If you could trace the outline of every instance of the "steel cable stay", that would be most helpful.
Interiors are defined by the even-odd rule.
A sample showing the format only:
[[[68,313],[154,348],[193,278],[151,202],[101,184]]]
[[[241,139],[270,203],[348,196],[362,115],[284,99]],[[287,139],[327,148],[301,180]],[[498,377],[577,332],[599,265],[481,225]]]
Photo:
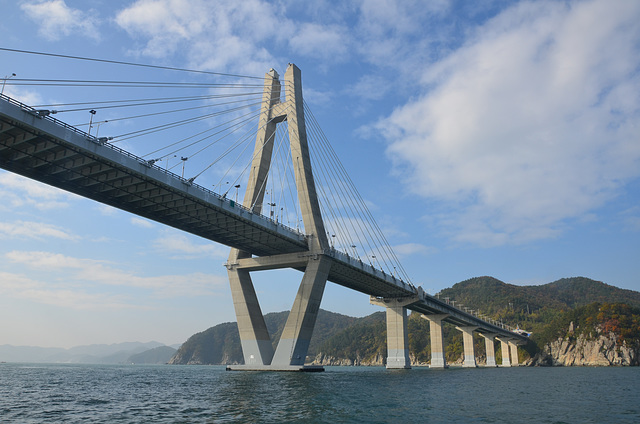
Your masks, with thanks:
[[[349,199],[360,199],[360,203],[350,207],[350,212],[357,211],[358,218],[356,222],[362,221],[370,223],[365,228],[367,230],[369,245],[373,244],[376,255],[374,259],[380,258],[389,273],[395,275],[397,267],[392,270],[387,262],[399,264],[397,258],[393,259],[393,256],[388,253],[392,250],[374,219],[370,212],[368,217],[363,218],[360,212],[363,210],[368,211],[366,204],[357,191],[352,183],[345,185],[351,190],[345,195]],[[331,148],[330,144],[325,143],[328,152],[333,156],[326,161],[330,164],[337,164],[341,165]],[[350,179],[342,167],[342,177],[348,184]],[[377,230],[372,234],[371,227]],[[312,128],[320,130],[319,127],[314,128],[312,123]],[[359,223],[357,227],[361,228]]]
[[[315,143],[309,143],[311,160],[314,162],[314,170],[318,170],[314,174],[317,183],[316,186],[321,195],[320,205],[324,216],[331,216],[331,221],[324,222],[330,230],[330,235],[335,234],[340,244],[345,252],[354,251],[355,256],[359,258],[357,251],[354,246],[356,246],[354,236],[359,237],[357,232],[352,231],[348,231],[347,226],[338,210],[338,205],[342,203],[342,200],[336,199],[335,193],[339,190],[331,190],[330,184],[335,186],[335,180],[328,175],[328,169],[320,159],[319,154],[313,154],[315,150]],[[313,141],[313,135],[314,127],[309,127],[312,132],[310,140]],[[363,247],[363,242],[358,238],[359,245]]]
[[[276,223],[278,220],[278,212],[277,205],[281,205],[282,215],[289,215],[289,210],[286,195],[291,193],[291,189],[296,187],[295,177],[293,174],[293,168],[291,160],[290,146],[288,142],[289,138],[286,132],[281,132],[273,156],[273,162],[275,166],[270,166],[268,180],[271,180],[271,199],[270,206],[275,209],[276,219]],[[296,217],[300,216],[297,199],[292,196],[292,208],[296,208]],[[288,170],[291,177],[287,178]]]
[[[112,144],[133,138],[173,128],[207,119],[247,108],[247,106],[243,106],[234,109],[234,110],[229,109],[227,110],[210,113],[165,124],[159,125],[114,136]]]
[[[236,100],[211,104],[205,104],[200,106],[187,108],[173,109],[166,111],[162,111],[139,115],[137,115],[119,118],[112,118],[105,122],[112,122],[129,119],[136,119],[142,117],[156,116],[158,115],[177,112],[192,110],[209,108],[213,107],[226,106],[239,103],[245,103],[242,106],[234,108],[228,108],[217,113],[222,114],[235,112],[244,108],[256,106],[261,104],[262,100],[261,98],[255,98],[253,103],[246,103],[248,99]],[[79,124],[74,125],[79,126],[89,125],[89,123],[83,123]],[[84,111],[88,109],[75,109],[74,111]],[[113,138],[125,136],[130,134],[124,134],[119,136],[114,136]],[[102,110],[102,108],[96,108],[94,109]],[[136,106],[140,106],[143,104],[138,104]],[[62,113],[57,111],[53,113]],[[208,117],[212,115],[205,115]]]
[[[321,186],[329,188],[325,191],[323,188],[324,197],[323,201],[332,212],[335,217],[336,222],[341,222],[347,236],[349,244],[347,248],[353,251],[356,258],[362,259],[357,248],[359,246],[364,249],[366,254],[367,248],[370,252],[372,249],[368,239],[362,239],[365,234],[360,221],[355,218],[354,208],[348,207],[345,203],[346,195],[342,193],[336,184],[336,178],[332,178],[330,174],[331,169],[327,167],[319,154],[311,154],[314,165],[314,169],[320,169],[320,174],[325,178]],[[310,143],[310,149],[312,153],[314,152],[315,142]],[[313,142],[313,136],[309,139]],[[350,226],[351,231],[347,230]],[[370,256],[366,255],[367,259]]]
[[[114,136],[111,137],[112,143],[120,142],[143,135],[151,134],[162,130],[174,128],[181,125],[195,122],[201,120],[232,113],[238,112],[244,109],[252,108],[261,104],[261,100],[256,99],[256,102],[242,105],[234,108],[227,108],[223,110],[214,112],[196,117],[191,117],[186,119],[146,128]],[[226,106],[237,103],[244,103],[247,99],[219,103],[212,105],[205,105],[197,108],[203,108],[221,106],[221,105]],[[140,117],[153,116],[170,112],[164,111],[150,114],[134,116],[127,119],[131,119]],[[126,118],[117,118],[109,120],[111,122],[124,119]],[[188,110],[192,108],[181,109],[183,110]],[[87,124],[79,124],[79,126],[84,125],[89,125]]]
[[[132,107],[137,107],[182,102],[224,98],[225,99],[245,96],[258,96],[262,93],[242,93],[244,94],[232,95],[234,96],[227,95],[221,96],[221,95],[175,100],[160,101],[140,103],[121,104],[115,105],[97,106],[104,103],[114,103],[112,102],[88,102],[78,103],[78,105],[87,105],[87,107],[81,108],[57,110],[51,112],[59,114],[63,113],[83,111],[87,111],[91,109],[97,109],[101,110],[110,109]],[[228,104],[240,103],[248,99],[242,99],[240,100],[218,103],[205,104],[198,107],[213,107]],[[175,109],[171,111],[189,110],[198,108],[196,107],[191,107],[193,108],[179,109]]]
[[[166,101],[166,103],[174,102],[198,100],[203,100],[220,97],[228,97],[246,95],[244,94],[237,94],[231,95],[226,94],[222,95],[209,95],[168,97],[152,98],[139,99],[111,100],[87,102],[58,103],[50,104],[33,105],[30,107],[37,108],[64,106],[91,105],[118,103],[145,102],[162,102]],[[252,94],[262,94],[257,92]]]
[[[97,88],[101,87],[136,88],[223,88],[227,89],[246,88],[262,88],[262,85],[254,84],[217,83],[197,82],[178,82],[156,81],[120,81],[98,80],[57,80],[35,79],[29,79],[13,78],[5,84],[8,86],[40,86],[79,87],[93,87]]]
[[[233,186],[240,180],[246,171],[246,170],[250,168],[253,159],[257,153],[262,150],[267,143],[268,140],[265,140],[259,150],[254,153],[251,157],[247,165],[243,169],[239,176],[235,178]],[[242,155],[239,155],[234,161],[233,163],[222,176],[218,184],[214,186],[221,186],[226,177],[229,173],[235,164],[240,161]],[[209,168],[222,159],[228,155],[233,149],[229,148],[229,149],[215,161],[209,165]],[[255,136],[261,127],[258,127],[251,133]],[[242,152],[246,151],[250,143],[246,143],[248,144]],[[252,210],[256,204],[252,204],[249,209]],[[263,127],[272,121],[272,119],[263,125]],[[242,141],[247,141],[249,137],[245,137]],[[239,143],[236,142],[235,144],[236,148]]]
[[[339,159],[331,147],[311,111],[307,105],[306,110],[310,119],[306,121],[310,123],[309,127],[314,135],[313,140],[317,139],[320,145],[319,150],[324,156],[326,162],[335,168],[335,174],[345,182],[344,186],[349,189],[345,197],[355,200],[358,200],[360,204],[356,205],[352,203],[349,209],[353,213],[354,208],[361,221],[368,222],[372,229],[367,228],[366,232],[373,240],[369,241],[375,245],[376,251],[384,262],[387,271],[393,275],[399,271],[409,282],[410,280],[408,276],[372,215],[361,196],[355,187]],[[360,211],[365,211],[365,216],[363,217]],[[387,261],[391,263],[394,268],[392,269]]]
[[[287,124],[277,128],[277,131],[280,133],[281,147],[278,151],[275,162],[282,180],[280,197],[279,202],[283,202],[289,226],[291,222],[292,211],[295,211],[295,216],[296,226],[299,230],[299,225],[301,218],[301,213],[300,206],[298,202],[297,189],[293,166]],[[287,195],[291,203],[291,210],[287,205]]]
[[[230,132],[192,154],[190,157],[196,156],[198,154],[212,146],[218,142],[228,137],[237,131],[254,122],[253,119],[246,119]],[[189,180],[193,181],[203,173],[209,169],[219,161],[225,157],[227,154],[226,152],[208,165],[201,171]],[[255,135],[257,130],[253,130],[245,133],[234,145],[233,150],[239,145],[249,140],[251,135]],[[243,150],[243,153],[246,149],[246,146]]]
[[[364,244],[369,244],[367,239],[363,240],[360,238],[360,234],[364,234],[364,230],[363,232],[362,228],[360,232],[354,231],[352,236],[357,238],[361,247]],[[355,243],[350,246],[354,249],[354,255],[360,259]],[[316,160],[316,165],[320,170],[324,166],[322,162]],[[307,132],[307,141],[312,140],[312,137],[309,137],[309,132]],[[310,153],[312,148],[311,145],[314,143],[308,143],[309,145]],[[314,161],[313,154],[311,156],[312,163]],[[358,223],[359,227],[360,225],[359,221]],[[370,245],[368,249],[371,249]]]
[[[219,76],[259,80],[264,80],[264,77],[251,76],[218,72],[199,70],[165,66],[122,61],[96,58],[77,56],[59,54],[7,48],[0,47],[0,51],[10,52],[24,54],[36,55],[66,59],[103,63],[149,68],[183,72]]]
[[[348,203],[353,202],[353,198],[340,187],[344,187],[343,183],[339,187],[336,182],[339,177],[330,167],[332,166],[331,159],[325,155],[324,161],[322,155],[322,150],[320,149],[317,155],[312,155],[312,160],[316,163],[315,167],[322,169],[327,168],[325,172],[327,187],[333,187],[333,190],[328,190],[331,195],[331,199],[326,200],[331,204],[341,206],[341,210],[348,215],[345,221],[352,229],[352,237],[356,237],[360,247],[371,252],[376,249],[371,244],[371,239],[366,237],[367,232],[367,228],[363,226],[363,220],[358,218],[359,211],[356,205]],[[313,136],[316,132],[313,122],[309,120],[310,124],[311,135],[310,140],[315,140]],[[316,143],[310,143],[310,148],[316,148]],[[356,246],[352,243],[351,247],[357,252]],[[341,219],[345,219],[342,214],[337,214]],[[317,143],[321,149],[323,144]],[[369,259],[369,253],[365,256]],[[365,237],[363,241],[362,237]]]
[[[138,115],[136,115],[118,118],[111,118],[105,121],[98,121],[101,122],[116,122],[125,120],[129,120],[148,117],[168,114],[201,109],[205,109],[219,106],[223,104],[225,105],[245,102],[245,100],[238,100],[240,101],[235,101],[223,103],[215,105],[203,105],[186,108],[168,110]],[[220,114],[228,113],[233,112],[238,110],[237,108],[235,109],[230,109],[225,111],[221,111]],[[254,106],[260,103],[254,103],[252,104],[244,105],[240,108],[244,108]],[[91,123],[84,123],[80,124],[76,124],[75,126],[81,126],[88,125]],[[87,110],[85,109],[79,109],[73,111],[83,110]]]
[[[240,123],[254,120],[256,116],[255,110],[253,110],[230,120],[223,122],[215,126],[186,137],[141,156],[145,158],[160,152],[164,150],[178,145],[208,132],[218,130],[217,132],[180,148],[165,154],[160,157],[162,158],[177,153],[184,149],[193,145],[207,138],[221,133],[231,128],[238,123],[232,124],[236,121],[241,121]],[[219,129],[225,125],[231,125],[221,129]]]

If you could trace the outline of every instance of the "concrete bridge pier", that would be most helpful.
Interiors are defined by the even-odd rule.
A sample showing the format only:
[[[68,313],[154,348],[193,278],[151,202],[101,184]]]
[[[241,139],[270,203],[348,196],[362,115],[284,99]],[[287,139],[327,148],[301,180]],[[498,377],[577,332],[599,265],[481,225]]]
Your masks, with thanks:
[[[502,362],[500,366],[503,367],[511,367],[510,355],[510,351],[508,341],[508,339],[501,338],[497,340],[499,340],[501,344]]]
[[[386,369],[411,369],[408,342],[407,319],[407,310],[406,306],[418,301],[417,296],[398,298],[383,299],[371,296],[370,303],[379,306],[386,307],[387,339],[387,352]]]
[[[442,320],[448,317],[448,314],[438,314],[436,315],[423,315],[422,317],[426,319],[430,322],[431,357],[430,368],[439,369],[447,368],[444,347],[444,340],[442,326]]]
[[[511,353],[511,366],[519,366],[519,364],[517,344],[515,341],[509,340],[508,343]]]
[[[481,336],[485,338],[486,361],[486,367],[495,367],[497,366],[495,358],[495,347],[494,343],[496,336],[495,334],[482,334],[481,332]]]
[[[462,332],[463,336],[464,358],[463,367],[468,368],[473,368],[477,367],[475,356],[473,337],[473,332],[479,327],[471,326],[466,326],[464,327],[456,327],[456,329]]]

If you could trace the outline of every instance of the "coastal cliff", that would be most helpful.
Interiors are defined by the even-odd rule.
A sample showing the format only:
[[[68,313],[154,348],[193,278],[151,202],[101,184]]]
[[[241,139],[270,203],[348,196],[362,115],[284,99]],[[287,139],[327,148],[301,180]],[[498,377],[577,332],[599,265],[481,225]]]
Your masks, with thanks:
[[[581,334],[574,341],[569,337],[559,338],[555,341],[546,345],[528,364],[534,366],[639,366],[640,351],[637,346],[631,346],[625,341],[620,345],[617,341],[619,337],[612,333],[602,334],[594,338]]]
[[[640,310],[624,304],[595,303],[568,312],[549,328],[543,336],[545,343],[540,344],[541,350],[526,364],[534,366],[636,366],[640,365]]]

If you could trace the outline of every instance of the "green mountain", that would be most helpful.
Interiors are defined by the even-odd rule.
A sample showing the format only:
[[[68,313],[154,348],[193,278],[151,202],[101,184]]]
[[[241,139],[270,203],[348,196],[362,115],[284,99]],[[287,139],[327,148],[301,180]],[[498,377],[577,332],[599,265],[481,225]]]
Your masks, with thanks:
[[[168,362],[175,354],[177,350],[171,347],[167,346],[160,346],[155,348],[133,355],[128,358],[126,362],[132,364],[164,364]]]
[[[233,322],[220,324],[190,337],[178,350],[168,363],[173,364],[242,364],[243,360],[237,324]],[[309,355],[314,355],[319,345],[333,335],[355,324],[360,319],[327,311],[320,309],[309,349]],[[268,331],[271,335],[274,349],[282,332],[288,316],[288,311],[274,313],[269,313],[264,316]]]
[[[508,284],[491,277],[477,277],[459,283],[439,294],[440,299],[448,299],[455,302],[511,325],[517,325],[534,333],[529,344],[520,352],[524,358],[535,355],[554,333],[549,328],[560,329],[571,317],[568,313],[578,308],[595,304],[626,304],[633,308],[640,308],[640,292],[622,289],[583,277],[568,278],[538,286],[519,286]],[[385,315],[382,310],[364,318],[355,318],[322,310],[319,314],[307,359],[308,363],[314,360],[327,364],[379,364],[386,355],[386,334]],[[224,323],[192,336],[178,351],[169,363],[178,364],[238,364],[243,362],[237,327],[236,323]],[[410,354],[414,363],[427,363],[430,359],[429,323],[418,314],[413,313],[409,316],[408,327]],[[443,328],[446,346],[446,359],[452,363],[459,359],[463,349],[461,333],[446,322]],[[265,320],[275,347],[285,324],[288,312],[265,314]],[[484,339],[477,335],[475,352],[484,352]],[[595,312],[593,305],[585,314]],[[633,338],[633,332],[627,332],[627,338]],[[627,326],[628,322],[622,322],[620,328]],[[500,361],[500,349],[495,353]]]

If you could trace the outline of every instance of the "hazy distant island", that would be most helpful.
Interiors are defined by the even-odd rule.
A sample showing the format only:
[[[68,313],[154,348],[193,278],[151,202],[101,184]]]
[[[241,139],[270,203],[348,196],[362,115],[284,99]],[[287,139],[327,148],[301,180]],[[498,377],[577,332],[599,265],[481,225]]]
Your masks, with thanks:
[[[538,286],[519,286],[508,284],[491,277],[477,277],[462,282],[440,292],[440,298],[448,298],[480,310],[486,315],[532,332],[529,343],[519,348],[519,360],[526,365],[589,365],[606,366],[610,365],[639,366],[640,348],[640,292],[622,289],[583,277],[568,278]],[[384,365],[386,354],[386,336],[385,315],[382,310],[361,319],[321,310],[308,353],[307,363],[323,365]],[[191,336],[167,363],[172,364],[242,364],[243,360],[237,326],[235,322],[220,324]],[[414,313],[409,316],[409,340],[412,365],[427,365],[430,360],[430,342],[428,322]],[[448,324],[444,328],[447,362],[454,364],[461,361],[463,347],[461,333]],[[288,312],[265,314],[265,320],[275,347],[284,326]],[[476,359],[479,364],[486,362],[484,340],[476,334]],[[496,349],[497,360],[501,361],[501,349]]]
[[[519,363],[532,366],[640,366],[640,292],[622,289],[583,277],[568,278],[538,286],[519,286],[508,284],[491,277],[477,277],[459,283],[439,293],[441,299],[448,298],[473,308],[492,318],[524,329],[532,333],[528,345],[519,347]],[[218,324],[193,336],[180,346],[166,346],[158,342],[79,346],[70,349],[27,347],[0,345],[0,361],[8,362],[90,363],[99,364],[175,364],[222,365],[243,364],[243,359],[236,322]],[[307,358],[307,363],[321,365],[384,365],[386,357],[386,335],[385,312],[381,310],[365,317],[356,318],[324,310],[320,310]],[[408,321],[410,356],[413,365],[428,365],[430,360],[430,346],[429,323],[413,312]],[[446,359],[449,364],[461,363],[463,350],[462,335],[451,325],[445,323]],[[266,314],[265,319],[275,347],[282,331],[288,315],[286,311]],[[476,361],[480,365],[486,362],[484,340],[475,334]],[[501,362],[501,348],[495,350],[497,362]]]
[[[52,363],[118,364],[166,364],[177,351],[175,347],[166,346],[161,343],[153,341],[148,343],[130,342],[111,344],[97,344],[73,347],[68,349],[60,348],[48,348],[28,346],[22,346],[0,345],[0,361],[7,362]]]

